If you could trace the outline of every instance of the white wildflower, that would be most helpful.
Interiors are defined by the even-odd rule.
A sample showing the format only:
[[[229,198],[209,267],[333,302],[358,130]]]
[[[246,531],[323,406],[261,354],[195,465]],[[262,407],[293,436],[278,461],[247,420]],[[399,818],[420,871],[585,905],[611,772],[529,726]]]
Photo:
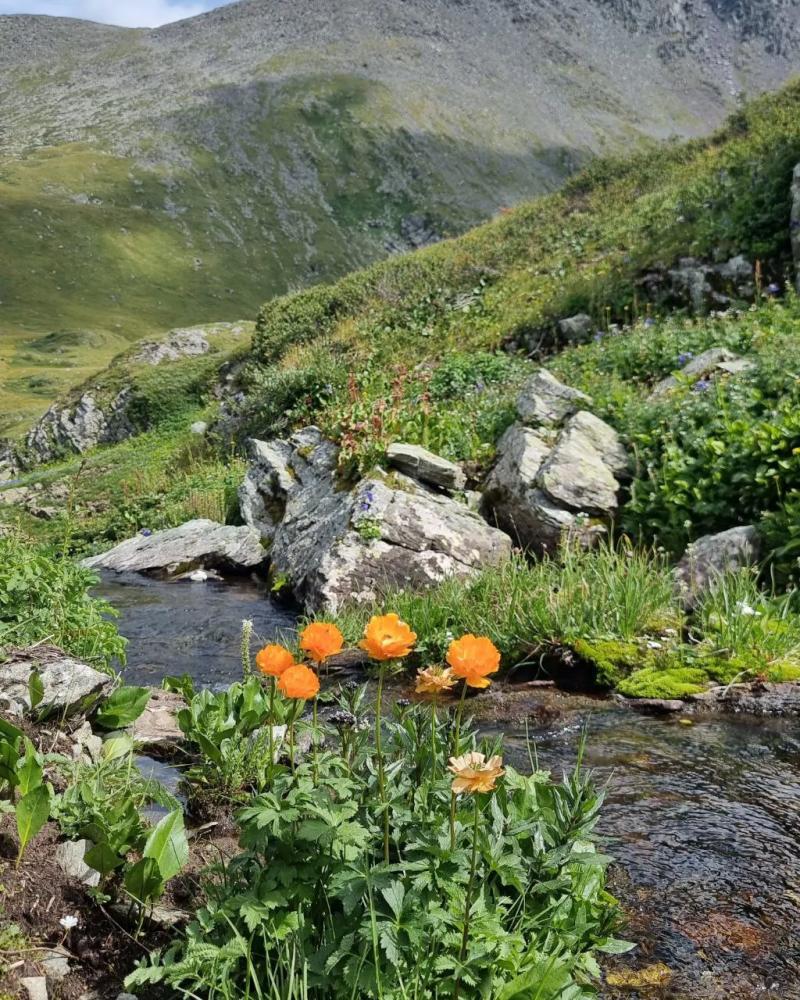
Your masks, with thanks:
[[[662,643],[654,640],[647,640],[647,646],[651,649],[662,649]]]
[[[59,919],[60,925],[67,931],[71,930],[78,926],[79,920],[77,916],[73,915],[67,915]]]
[[[740,614],[747,617],[760,617],[761,613],[757,611],[744,601],[739,601],[736,606]]]

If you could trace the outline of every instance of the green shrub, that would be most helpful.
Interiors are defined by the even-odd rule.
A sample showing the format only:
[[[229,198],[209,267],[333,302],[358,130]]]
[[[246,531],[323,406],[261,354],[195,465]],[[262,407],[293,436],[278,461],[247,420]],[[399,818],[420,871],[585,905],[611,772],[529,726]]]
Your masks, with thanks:
[[[591,982],[599,973],[594,953],[627,949],[612,937],[617,921],[615,902],[604,889],[606,858],[596,852],[590,838],[602,800],[579,769],[557,784],[541,771],[527,777],[508,765],[495,791],[454,797],[446,764],[448,754],[477,747],[477,736],[463,728],[457,736],[431,706],[401,707],[381,723],[381,743],[357,714],[364,693],[343,694],[338,719],[340,742],[327,731],[325,752],[319,749],[318,730],[313,726],[311,759],[274,764],[266,789],[237,814],[243,850],[207,886],[208,898],[181,940],[128,978],[135,988],[163,981],[180,996],[219,1000],[250,996],[336,1000],[469,997],[592,996]],[[480,750],[487,756],[501,748],[483,743]]]
[[[110,671],[113,662],[124,662],[126,640],[120,636],[110,617],[115,613],[106,602],[90,597],[89,590],[96,581],[96,575],[72,562],[69,558],[58,558],[43,548],[26,542],[16,534],[0,537],[0,647],[25,646],[45,642],[58,646],[66,652],[99,668]]]

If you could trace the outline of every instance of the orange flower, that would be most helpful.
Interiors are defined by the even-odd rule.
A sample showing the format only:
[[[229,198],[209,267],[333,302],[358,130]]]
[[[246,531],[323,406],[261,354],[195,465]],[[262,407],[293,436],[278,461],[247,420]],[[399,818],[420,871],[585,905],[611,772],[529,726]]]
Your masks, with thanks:
[[[501,655],[490,639],[467,634],[451,643],[446,658],[455,676],[464,680],[468,686],[476,688],[487,688],[491,682],[487,677],[499,669]]]
[[[285,696],[292,699],[309,699],[315,697],[320,689],[320,684],[317,676],[313,670],[304,665],[297,664],[288,668],[281,676],[278,682],[278,690]]]
[[[341,632],[334,624],[322,622],[312,622],[301,632],[299,645],[301,650],[317,663],[321,663],[327,658],[340,652],[344,644],[344,638]]]
[[[364,639],[359,645],[375,660],[384,661],[398,659],[408,656],[412,650],[417,638],[416,634],[412,632],[408,625],[400,620],[397,614],[392,613],[385,615],[372,617],[365,628]]]
[[[440,666],[431,666],[418,672],[415,690],[417,694],[429,695],[435,698],[450,691],[457,682],[451,669]]]
[[[264,647],[256,654],[256,665],[263,674],[274,677],[280,677],[284,672],[295,664],[295,659],[291,652],[281,645],[272,644]]]
[[[449,769],[455,776],[451,786],[454,794],[484,792],[490,792],[494,790],[496,781],[505,773],[502,764],[502,757],[494,756],[487,761],[483,753],[471,752],[458,757],[451,757],[449,761]]]

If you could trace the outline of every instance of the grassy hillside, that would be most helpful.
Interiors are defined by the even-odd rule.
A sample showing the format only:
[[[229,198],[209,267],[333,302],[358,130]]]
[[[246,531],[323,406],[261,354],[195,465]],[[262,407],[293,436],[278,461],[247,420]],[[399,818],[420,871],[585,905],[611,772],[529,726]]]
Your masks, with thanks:
[[[18,437],[55,397],[101,368],[126,344],[174,326],[238,319],[273,295],[331,280],[388,254],[464,230],[535,194],[555,190],[572,172],[598,153],[629,150],[655,139],[706,134],[741,97],[778,85],[791,70],[800,41],[790,15],[762,0],[727,6],[705,0],[694,9],[666,11],[656,2],[539,2],[412,0],[401,5],[306,0],[293,6],[258,3],[243,2],[155,31],[121,29],[58,18],[0,17],[0,96],[4,107],[0,145],[0,435]],[[626,52],[625,72],[620,74],[615,52]]]

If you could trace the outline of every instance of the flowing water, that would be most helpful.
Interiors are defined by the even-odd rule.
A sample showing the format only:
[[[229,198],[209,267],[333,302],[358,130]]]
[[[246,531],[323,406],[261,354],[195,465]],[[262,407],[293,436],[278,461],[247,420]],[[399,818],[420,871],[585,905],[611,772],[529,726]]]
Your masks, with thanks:
[[[607,784],[607,799],[599,829],[606,851],[616,858],[611,885],[631,918],[627,936],[639,944],[635,953],[611,964],[642,969],[662,962],[673,972],[669,986],[639,993],[606,991],[605,997],[657,997],[678,1000],[800,1000],[800,725],[796,722],[711,717],[685,722],[640,716],[609,702],[558,696],[543,715],[549,720],[530,729],[541,765],[557,774],[574,764],[582,729],[588,729],[586,759],[600,783]],[[157,684],[163,675],[188,672],[199,682],[218,687],[239,675],[238,637],[242,618],[253,618],[257,638],[268,641],[294,625],[293,613],[269,600],[250,582],[190,584],[115,578],[105,579],[99,591],[120,610],[119,628],[130,639],[126,677],[130,682]],[[523,768],[528,757],[523,731],[506,724],[507,758]],[[530,694],[530,717],[543,717],[534,710],[547,694]]]

